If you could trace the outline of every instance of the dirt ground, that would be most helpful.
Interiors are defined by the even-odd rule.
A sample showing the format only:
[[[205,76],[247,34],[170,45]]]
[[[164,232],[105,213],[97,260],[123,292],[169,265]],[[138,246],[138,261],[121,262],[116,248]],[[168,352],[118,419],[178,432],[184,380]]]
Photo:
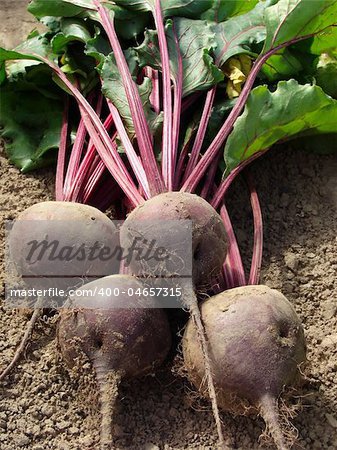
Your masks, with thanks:
[[[262,282],[283,292],[293,304],[303,323],[308,345],[308,362],[305,372],[310,379],[296,394],[291,406],[302,404],[293,422],[298,431],[298,439],[295,448],[309,450],[316,449],[335,450],[337,446],[337,239],[337,155],[328,156],[305,153],[288,148],[276,147],[252,167],[261,201],[265,226],[265,240]],[[82,379],[68,372],[59,357],[55,343],[55,331],[57,316],[40,320],[33,336],[32,345],[9,379],[0,386],[0,449],[5,450],[93,450],[98,449],[99,414],[97,401],[90,377]],[[190,387],[184,379],[173,374],[169,365],[155,376],[122,385],[115,421],[115,449],[153,450],[216,449],[216,435],[209,404],[205,402],[193,402]],[[28,175],[21,175],[18,170],[9,165],[3,154],[0,158],[0,198],[1,238],[5,237],[3,220],[15,218],[18,213],[34,203],[53,198],[54,179],[51,171],[46,170]],[[24,332],[27,317],[16,310],[10,310],[2,299],[0,305],[0,368],[9,361]],[[233,448],[244,450],[271,448],[257,441],[264,426],[262,420],[242,417],[234,418],[224,412],[222,416],[225,431],[233,438]],[[248,261],[251,240],[251,222],[249,200],[243,182],[238,180],[229,195],[229,206],[245,256]],[[0,14],[2,18],[1,44],[16,43],[31,27],[21,5],[26,2],[0,0]],[[3,255],[4,243],[1,247],[1,261]]]
[[[34,28],[43,29],[43,25],[39,24],[35,20],[35,18],[26,11],[26,5],[30,2],[27,0],[0,0],[1,29],[0,32],[0,46],[8,49],[13,48],[21,42]]]

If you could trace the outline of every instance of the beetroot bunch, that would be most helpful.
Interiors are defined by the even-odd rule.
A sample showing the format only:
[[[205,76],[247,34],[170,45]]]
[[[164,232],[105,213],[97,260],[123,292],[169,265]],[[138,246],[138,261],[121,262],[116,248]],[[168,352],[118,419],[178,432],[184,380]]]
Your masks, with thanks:
[[[17,218],[10,236],[10,253],[18,276],[28,274],[34,281],[45,267],[27,260],[27,246],[43,234],[56,240],[69,250],[81,243],[103,249],[116,241],[116,229],[110,218],[123,220],[117,240],[122,249],[130,249],[138,238],[161,249],[184,246],[179,229],[166,224],[175,222],[191,224],[189,282],[176,276],[177,266],[187,267],[187,261],[169,258],[160,262],[134,258],[116,269],[101,259],[76,263],[79,280],[71,286],[72,292],[61,309],[57,337],[60,350],[68,367],[81,367],[84,359],[89,359],[96,373],[101,396],[101,449],[112,448],[113,410],[121,381],[151,373],[165,362],[171,346],[171,332],[164,305],[164,290],[149,288],[149,279],[157,288],[162,282],[175,283],[180,293],[180,305],[191,313],[183,337],[183,356],[189,379],[203,395],[211,400],[221,449],[231,444],[222,426],[219,408],[237,414],[261,414],[278,449],[286,449],[290,444],[283,430],[277,401],[286,386],[296,382],[306,351],[302,326],[293,308],[281,293],[259,284],[263,241],[262,214],[254,181],[244,169],[279,140],[301,136],[304,140],[308,133],[333,133],[335,124],[321,119],[336,112],[336,101],[317,85],[303,84],[301,58],[315,60],[331,46],[327,31],[334,33],[337,2],[317,0],[315,11],[309,12],[305,1],[214,2],[210,0],[199,2],[144,0],[135,1],[63,0],[57,3],[33,0],[28,9],[50,29],[42,35],[34,33],[14,51],[1,50],[4,110],[14,111],[17,98],[21,96],[24,120],[18,112],[17,123],[2,113],[3,135],[12,140],[7,149],[10,159],[24,171],[44,165],[51,159],[51,150],[57,148],[56,181],[56,201],[33,205]],[[246,275],[225,199],[232,182],[241,172],[245,172],[254,222],[254,240],[250,273]],[[19,150],[17,135],[38,126],[42,128],[27,140],[23,150]],[[38,99],[39,115],[34,115],[33,98]],[[161,292],[152,298],[148,292]],[[100,291],[103,295],[88,295]]]

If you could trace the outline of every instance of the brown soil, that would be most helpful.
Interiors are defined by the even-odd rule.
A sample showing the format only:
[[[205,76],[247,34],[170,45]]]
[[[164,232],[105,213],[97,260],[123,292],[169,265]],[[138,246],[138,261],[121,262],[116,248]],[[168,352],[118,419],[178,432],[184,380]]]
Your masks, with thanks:
[[[252,171],[255,176],[262,206],[265,226],[265,241],[262,282],[283,292],[294,305],[303,323],[308,344],[308,366],[305,371],[312,381],[304,384],[290,407],[300,402],[302,406],[293,422],[299,433],[296,448],[308,450],[316,449],[333,450],[337,448],[337,246],[336,230],[337,210],[337,155],[329,156],[309,154],[277,147],[253,166]],[[99,409],[92,384],[68,373],[58,355],[55,343],[55,327],[57,316],[40,320],[25,356],[10,377],[0,388],[0,449],[5,450],[73,450],[98,449]],[[122,385],[116,417],[115,436],[115,448],[153,450],[216,449],[216,434],[210,406],[207,402],[194,401],[190,386],[184,379],[174,375],[168,367],[155,376]],[[19,212],[36,202],[53,198],[54,177],[50,170],[23,176],[1,156],[0,161],[0,199],[1,233],[4,238],[4,220],[14,218]],[[9,309],[2,300],[0,306],[0,336],[1,368],[9,361],[24,331],[27,317],[19,311]],[[257,442],[263,426],[262,420],[240,417],[235,418],[223,413],[224,430],[231,435],[234,443],[233,448],[245,450],[267,448]],[[247,259],[251,245],[251,225],[249,200],[241,181],[235,184],[230,194],[230,210],[238,231],[238,236]],[[1,0],[0,13],[3,18],[0,42],[13,42],[22,37],[13,31],[24,17],[22,6],[25,2]]]
[[[43,25],[38,23],[33,16],[26,11],[26,6],[29,2],[29,0],[1,0],[0,3],[1,25],[0,36],[0,46],[7,49],[11,49],[18,45],[22,40],[26,38],[29,33],[36,28],[40,30],[44,29]]]

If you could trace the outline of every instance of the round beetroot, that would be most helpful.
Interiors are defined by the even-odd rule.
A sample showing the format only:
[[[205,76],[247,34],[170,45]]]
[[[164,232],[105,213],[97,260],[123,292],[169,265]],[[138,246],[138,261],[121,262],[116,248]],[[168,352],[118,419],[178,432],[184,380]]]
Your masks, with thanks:
[[[277,400],[284,387],[294,382],[299,373],[298,367],[306,359],[306,348],[302,325],[291,304],[280,292],[261,285],[262,286],[245,286],[226,291],[208,299],[201,306],[201,314],[208,340],[217,400],[220,407],[235,414],[245,414],[249,412],[259,412],[264,418],[278,448],[285,449],[286,445],[279,422],[277,408]],[[183,339],[183,355],[189,378],[204,395],[209,395],[202,383],[205,371],[203,355],[197,340],[197,331],[193,322],[189,321]]]
[[[112,420],[119,384],[122,379],[138,377],[152,372],[165,360],[171,345],[171,336],[167,317],[163,310],[149,304],[148,299],[141,295],[130,297],[127,292],[141,292],[144,287],[142,283],[134,277],[126,275],[113,275],[89,283],[77,291],[69,300],[69,307],[61,310],[57,334],[58,344],[63,357],[69,367],[81,367],[84,356],[90,360],[96,372],[97,380],[101,395],[101,411],[102,417],[101,440],[101,450],[110,449],[112,444]]]
[[[100,277],[118,272],[118,264],[112,260],[96,257],[99,250],[105,247],[112,248],[117,241],[117,234],[115,225],[106,215],[94,207],[72,202],[49,201],[35,204],[19,214],[9,234],[9,255],[15,275],[24,279],[25,283],[37,289],[57,286],[62,290],[80,285],[94,277]],[[94,258],[90,258],[90,250],[96,248]]]
[[[175,192],[168,192],[156,196],[135,208],[129,215],[121,228],[120,236],[122,245],[125,249],[130,248],[133,242],[140,236],[148,242],[155,241],[157,247],[168,249],[176,242],[181,246],[188,246],[189,242],[181,242],[182,238],[180,228],[175,226],[164,226],[171,221],[188,220],[192,221],[192,259],[193,280],[196,286],[208,286],[212,279],[219,275],[226,256],[227,248],[227,238],[221,218],[211,205],[202,198],[194,194]],[[145,266],[135,258],[131,262],[131,269],[136,273],[142,272]]]

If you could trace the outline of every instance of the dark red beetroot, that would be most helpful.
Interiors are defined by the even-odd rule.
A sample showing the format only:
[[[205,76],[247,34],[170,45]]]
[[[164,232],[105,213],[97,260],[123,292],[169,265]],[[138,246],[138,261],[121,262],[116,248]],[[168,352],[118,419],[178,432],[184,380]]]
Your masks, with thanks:
[[[241,287],[229,290],[210,298],[201,305],[201,314],[209,343],[212,369],[218,403],[221,408],[236,414],[261,413],[279,450],[288,448],[280,424],[277,401],[284,387],[294,382],[299,374],[298,366],[306,359],[306,347],[302,325],[292,306],[282,294],[264,285]],[[193,322],[189,320],[183,339],[183,348],[184,360],[190,380],[199,388],[204,396],[208,394],[202,382],[205,373],[203,355],[197,340],[197,332]]]
[[[70,286],[78,286],[80,278],[84,281],[86,277],[96,276],[100,277],[116,272],[116,267],[111,267],[113,263],[100,258],[88,259],[89,249],[95,246],[99,249],[106,247],[111,248],[116,240],[116,228],[111,220],[101,211],[93,207],[73,202],[49,201],[35,204],[20,213],[15,221],[9,236],[9,250],[11,259],[19,276],[24,275],[32,278],[25,278],[25,282],[32,284],[34,288],[46,287],[46,278],[41,281],[34,276],[49,275],[74,275],[73,284],[69,281]],[[81,245],[87,254],[84,258],[71,258],[71,250],[75,252]],[[58,258],[50,258],[54,249]],[[33,253],[34,246],[32,242],[36,241],[36,249]],[[44,240],[48,248],[41,245]],[[52,280],[53,288],[56,280]]]
[[[112,441],[112,421],[114,406],[118,393],[118,386],[122,379],[138,377],[152,372],[164,362],[170,348],[171,340],[169,325],[164,311],[157,308],[146,308],[148,299],[141,296],[131,297],[127,295],[128,290],[144,289],[142,283],[132,276],[122,275],[114,275],[86,284],[81,290],[84,296],[78,296],[78,291],[70,300],[72,307],[61,311],[57,334],[58,344],[64,359],[69,367],[81,367],[84,355],[90,360],[96,372],[97,381],[101,394],[101,412],[102,416],[101,437],[101,450],[111,449]],[[89,289],[107,294],[92,296],[86,295]]]
[[[178,227],[165,228],[163,233],[163,227],[167,221],[192,220],[192,246],[193,268],[193,280],[196,286],[201,287],[209,286],[213,278],[219,275],[226,256],[227,248],[227,238],[221,217],[209,203],[202,198],[194,194],[175,192],[168,192],[156,196],[139,205],[130,213],[121,229],[120,237],[122,246],[126,248],[130,248],[135,239],[141,236],[150,241],[155,240],[157,247],[172,248],[172,243],[177,242],[187,246],[189,242],[181,242],[181,233]],[[139,273],[144,268],[137,259],[133,259],[131,265],[132,270]]]

